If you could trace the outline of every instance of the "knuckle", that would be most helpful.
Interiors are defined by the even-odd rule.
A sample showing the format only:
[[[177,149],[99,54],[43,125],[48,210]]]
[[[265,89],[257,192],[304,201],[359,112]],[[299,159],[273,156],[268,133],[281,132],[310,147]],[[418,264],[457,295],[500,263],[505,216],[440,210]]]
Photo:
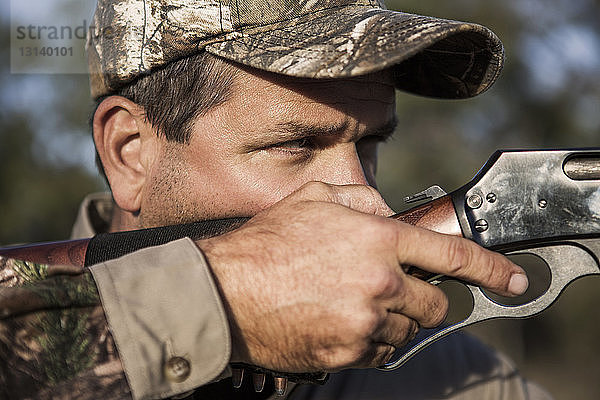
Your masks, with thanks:
[[[323,197],[328,197],[332,196],[333,190],[331,186],[323,182],[317,181],[311,181],[306,183],[299,189],[299,193],[304,196],[311,198],[316,197],[318,198]]]
[[[384,204],[385,204],[385,202],[383,198],[379,192],[373,187],[368,185],[363,185],[362,187],[364,188],[365,192],[365,196],[369,198],[373,205],[380,206]]]
[[[411,341],[415,338],[418,333],[420,329],[420,326],[417,321],[411,319],[409,325],[409,333],[405,344]]]
[[[398,228],[398,223],[394,220],[387,218],[382,218],[377,220],[379,223],[377,227],[379,232],[378,238],[380,241],[384,241],[384,243],[392,248],[396,247],[399,240],[400,232]]]
[[[388,348],[376,355],[374,359],[370,362],[368,366],[371,367],[378,367],[383,365],[390,361],[396,351],[396,347],[394,346],[388,346]]]
[[[348,322],[348,326],[351,332],[356,336],[359,341],[366,338],[370,338],[378,329],[382,321],[382,318],[374,312],[369,310],[369,311],[362,312],[357,314]]]
[[[364,342],[362,343],[356,343],[352,345],[338,346],[333,349],[325,349],[318,352],[318,363],[323,366],[326,371],[335,371],[358,365],[365,356],[368,351],[368,344]]]
[[[466,240],[456,239],[452,240],[449,240],[447,246],[446,252],[448,259],[448,274],[453,276],[460,275],[463,270],[469,266],[470,266],[473,258],[473,251],[471,246],[468,246]]]
[[[491,257],[485,265],[487,265],[487,273],[485,278],[487,283],[491,283],[494,282],[494,278],[497,276],[499,268],[496,259],[493,257]]]
[[[345,359],[347,365],[355,365],[359,363],[366,358],[370,351],[370,343],[367,341],[359,341],[352,346],[347,349],[344,353]]]
[[[387,268],[378,268],[371,271],[368,277],[364,282],[368,294],[374,298],[389,298],[398,294],[401,290],[402,283],[397,274]]]
[[[361,230],[363,238],[382,247],[382,248],[395,249],[397,245],[399,233],[397,227],[397,223],[389,218],[372,217],[368,219],[368,223],[363,223]]]
[[[339,368],[339,357],[335,349],[328,348],[324,348],[316,351],[314,356],[318,366],[326,371],[333,371]]]
[[[406,329],[406,333],[404,337],[397,345],[397,347],[401,347],[406,345],[408,343],[414,339],[419,331],[420,327],[419,323],[415,320],[411,319],[408,322],[408,324]]]
[[[486,266],[486,273],[484,279],[486,280],[481,284],[492,289],[506,289],[512,270],[508,265],[504,263],[505,258],[496,256],[491,252],[489,257],[482,261],[480,264]]]
[[[428,328],[430,327],[435,327],[441,324],[445,319],[448,313],[449,306],[449,302],[447,296],[440,290],[435,290],[438,292],[430,304],[429,314],[428,312],[429,317],[427,323],[423,325]]]

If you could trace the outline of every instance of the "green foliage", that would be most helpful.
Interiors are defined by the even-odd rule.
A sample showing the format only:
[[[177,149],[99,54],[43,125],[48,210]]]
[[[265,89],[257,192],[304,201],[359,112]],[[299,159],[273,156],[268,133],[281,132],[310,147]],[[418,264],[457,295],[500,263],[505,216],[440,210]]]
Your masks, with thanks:
[[[30,283],[41,280],[46,279],[48,266],[44,264],[39,264],[31,262],[25,261],[15,261],[12,266],[12,268],[24,282]]]
[[[91,273],[86,272],[77,279],[74,279],[69,276],[61,276],[49,278],[54,280],[54,286],[62,288],[61,298],[52,299],[56,304],[60,304],[64,302],[68,302],[71,304],[76,304],[81,306],[86,305],[95,305],[100,303],[99,294]]]
[[[93,363],[94,359],[86,329],[89,313],[82,312],[77,308],[48,311],[41,313],[35,329],[44,333],[35,337],[41,349],[40,358],[40,372],[50,384],[56,384],[74,377],[79,373],[87,369]],[[56,298],[56,290],[51,291],[45,290],[43,282],[47,277],[47,265],[30,262],[16,261],[12,264],[12,268],[23,281],[28,289],[46,300],[47,304],[59,304],[66,299]],[[97,291],[90,274],[85,274],[83,280],[74,279],[67,277],[49,278],[54,280],[61,279],[60,283],[53,282],[54,287],[63,289],[59,297],[66,295],[73,304],[87,304],[99,301]]]
[[[44,332],[44,336],[39,336],[39,343],[43,351],[41,359],[42,371],[50,383],[58,383],[73,377],[85,370],[92,364],[94,358],[90,351],[90,342],[86,334],[87,315],[69,310],[46,312],[45,317],[40,320],[39,329]]]

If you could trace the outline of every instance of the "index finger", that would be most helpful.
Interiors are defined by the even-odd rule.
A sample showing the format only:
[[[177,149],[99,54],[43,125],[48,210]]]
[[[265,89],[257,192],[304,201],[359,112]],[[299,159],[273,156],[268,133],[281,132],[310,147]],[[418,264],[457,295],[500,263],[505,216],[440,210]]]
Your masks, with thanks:
[[[413,265],[427,271],[457,278],[481,286],[501,295],[515,296],[523,294],[528,286],[528,281],[524,270],[499,253],[493,252],[482,247],[473,242],[463,238],[441,234],[421,228],[414,227],[398,222],[397,248],[397,256],[399,263]]]

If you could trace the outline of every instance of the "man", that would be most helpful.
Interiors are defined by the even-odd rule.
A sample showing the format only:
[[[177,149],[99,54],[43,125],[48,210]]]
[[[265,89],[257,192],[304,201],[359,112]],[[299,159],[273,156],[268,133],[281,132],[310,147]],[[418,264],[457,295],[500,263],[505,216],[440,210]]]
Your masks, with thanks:
[[[423,230],[385,218],[393,213],[374,189],[378,145],[395,131],[395,88],[431,96],[455,98],[473,96],[487,89],[500,73],[503,47],[491,31],[479,26],[386,11],[375,1],[244,2],[141,0],[99,0],[89,47],[92,95],[97,101],[92,126],[100,163],[110,185],[115,207],[97,199],[84,207],[74,233],[85,237],[100,229],[117,231],[228,217],[253,217],[247,224],[228,234],[194,242],[186,238],[84,269],[39,266],[1,259],[5,322],[0,328],[1,351],[7,362],[1,375],[7,397],[162,398],[173,396],[244,398],[272,395],[272,387],[259,394],[231,389],[229,363],[242,363],[288,375],[313,379],[320,373],[381,366],[422,327],[436,327],[445,317],[448,301],[438,289],[404,273],[403,264],[467,280],[504,295],[521,294],[528,286],[523,270],[506,259],[465,240]],[[471,339],[459,336],[439,345],[394,375],[367,370],[334,373],[324,386],[296,385],[287,392],[290,398],[527,398],[534,387],[525,383],[504,359]],[[101,218],[102,204],[109,218]],[[255,387],[262,390],[261,374]]]

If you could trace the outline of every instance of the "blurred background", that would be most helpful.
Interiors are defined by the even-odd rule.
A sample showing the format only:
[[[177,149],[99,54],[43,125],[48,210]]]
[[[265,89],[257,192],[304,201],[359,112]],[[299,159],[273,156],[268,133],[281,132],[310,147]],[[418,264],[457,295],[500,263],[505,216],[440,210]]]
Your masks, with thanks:
[[[445,2],[430,0],[388,1],[388,8],[455,19],[474,21],[492,28],[504,42],[507,53],[506,67],[498,83],[488,92],[474,99],[450,102],[420,98],[398,93],[399,127],[394,139],[382,149],[378,185],[390,205],[398,210],[405,208],[402,198],[436,183],[450,192],[468,181],[496,149],[600,146],[600,0],[456,0]],[[13,0],[0,3],[0,244],[53,240],[68,237],[77,206],[86,193],[106,189],[95,170],[94,155],[87,122],[90,109],[87,78],[81,50],[85,42],[74,33],[67,39],[53,42],[51,46],[73,47],[74,55],[57,57],[27,56],[25,48],[39,46],[34,33],[50,33],[22,30],[30,26],[89,26],[94,5],[92,0]],[[600,277],[588,277],[573,283],[553,307],[537,317],[522,321],[492,321],[471,329],[473,333],[509,354],[525,376],[541,384],[558,399],[600,399],[600,343],[600,311]]]

